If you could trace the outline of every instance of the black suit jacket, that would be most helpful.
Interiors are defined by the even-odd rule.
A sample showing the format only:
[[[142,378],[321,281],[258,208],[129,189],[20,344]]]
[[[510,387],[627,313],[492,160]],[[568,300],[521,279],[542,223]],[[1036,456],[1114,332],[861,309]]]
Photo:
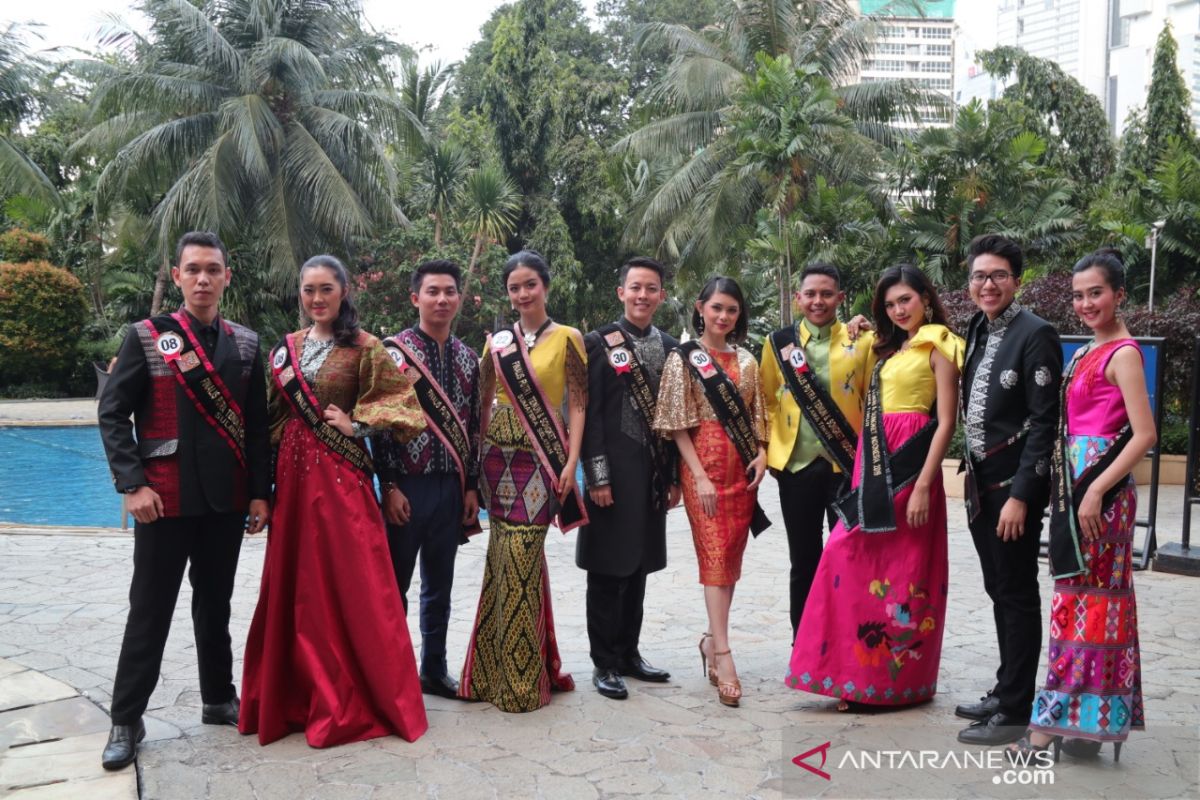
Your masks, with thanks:
[[[130,326],[98,406],[98,423],[117,491],[147,483],[143,463],[154,454],[177,453],[179,468],[180,516],[247,511],[235,506],[238,479],[246,481],[244,497],[269,500],[272,481],[264,369],[256,334],[241,327],[254,341],[253,353],[240,352],[237,342],[217,319],[217,344],[209,359],[239,405],[244,416],[247,469],[242,471],[231,448],[214,428],[202,418],[179,384],[174,385],[177,440],[151,442],[140,434],[139,418],[148,414],[151,374],[137,324]]]
[[[652,459],[647,443],[653,432],[631,438],[632,421],[639,419],[628,396],[624,378],[616,373],[608,360],[606,347],[599,333],[593,330],[584,339],[588,361],[588,403],[581,457],[584,465],[586,489],[606,483],[612,488],[614,504],[605,508],[597,507],[585,492],[585,503],[590,522],[578,530],[576,560],[578,567],[602,574],[620,577],[627,576],[640,569],[650,573],[666,566],[666,508],[654,510]],[[652,327],[649,337],[660,337],[663,359],[679,343],[676,339]],[[662,369],[660,362],[655,369],[647,365],[656,395]],[[673,457],[678,458],[673,443],[668,445]]]
[[[1050,458],[1058,436],[1059,394],[1063,366],[1061,340],[1051,324],[1015,304],[998,319],[1004,328],[1000,343],[985,374],[980,368],[985,358],[987,340],[996,335],[985,314],[979,311],[972,317],[967,330],[963,378],[960,385],[960,406],[967,431],[967,457],[971,458],[979,490],[1011,480],[1009,496],[1025,501],[1033,509],[1048,504],[1050,483],[1049,468]],[[995,448],[1027,427],[1027,432],[1012,445],[983,460],[971,455],[971,427],[982,428],[985,449]],[[971,406],[972,385],[985,380],[983,409]]]

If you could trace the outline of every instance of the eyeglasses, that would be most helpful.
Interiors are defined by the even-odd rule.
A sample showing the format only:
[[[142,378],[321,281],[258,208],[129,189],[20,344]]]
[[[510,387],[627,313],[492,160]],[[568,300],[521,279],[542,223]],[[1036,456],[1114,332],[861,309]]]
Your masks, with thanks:
[[[969,283],[974,286],[981,286],[990,280],[997,287],[1007,284],[1013,276],[1011,272],[1001,270],[989,273],[979,272],[974,272],[969,275]]]

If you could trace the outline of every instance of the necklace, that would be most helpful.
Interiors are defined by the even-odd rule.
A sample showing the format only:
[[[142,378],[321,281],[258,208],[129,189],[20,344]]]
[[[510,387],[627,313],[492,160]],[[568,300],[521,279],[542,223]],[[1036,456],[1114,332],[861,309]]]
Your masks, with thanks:
[[[526,332],[518,320],[518,328],[521,332],[527,349],[532,350],[541,334],[545,331],[553,320],[548,317],[534,333]]]

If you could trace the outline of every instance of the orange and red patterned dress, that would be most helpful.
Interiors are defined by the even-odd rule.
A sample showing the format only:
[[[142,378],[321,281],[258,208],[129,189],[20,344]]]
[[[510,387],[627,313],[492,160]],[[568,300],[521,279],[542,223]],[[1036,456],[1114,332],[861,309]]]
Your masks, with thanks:
[[[687,430],[707,476],[717,490],[717,514],[711,518],[703,510],[691,471],[685,467],[680,469],[684,503],[690,524],[699,565],[700,584],[726,586],[736,583],[741,575],[742,561],[758,491],[749,491],[745,464],[714,413],[701,385],[685,364],[679,351],[668,354],[661,379],[654,429],[666,438],[680,430]],[[767,439],[765,404],[756,361],[750,352],[740,347],[730,351],[706,351],[737,387],[751,418],[751,423],[756,439],[765,447]]]

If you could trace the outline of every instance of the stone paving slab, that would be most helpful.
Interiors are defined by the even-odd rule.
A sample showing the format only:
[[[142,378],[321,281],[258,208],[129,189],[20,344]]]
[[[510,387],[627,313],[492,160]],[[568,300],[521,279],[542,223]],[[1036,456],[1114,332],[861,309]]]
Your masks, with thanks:
[[[0,677],[0,711],[39,704],[76,696],[77,692],[67,684],[44,675],[32,669],[26,669]]]
[[[951,750],[959,723],[952,718],[954,704],[975,699],[990,682],[996,659],[993,623],[961,504],[950,502],[951,585],[938,696],[925,706],[888,714],[842,715],[831,712],[832,701],[789,690],[781,684],[790,651],[787,606],[787,544],[779,524],[750,543],[732,612],[732,645],[745,692],[741,709],[722,708],[699,667],[696,644],[706,620],[686,518],[681,509],[669,516],[669,567],[648,580],[642,651],[651,662],[673,672],[669,684],[630,683],[631,697],[620,702],[603,699],[591,688],[584,608],[585,574],[574,566],[574,537],[551,532],[546,548],[558,636],[565,669],[575,674],[578,691],[555,695],[551,705],[534,713],[509,715],[488,706],[427,697],[430,731],[414,744],[392,738],[314,751],[298,733],[264,748],[231,728],[201,725],[188,585],[181,591],[159,685],[151,699],[139,770],[144,798],[474,798],[744,797],[833,796],[849,782],[819,787],[796,783],[795,747],[814,738]],[[6,535],[0,530],[0,655],[69,683],[106,708],[125,618],[132,540],[130,536]],[[1140,571],[1136,576],[1149,733],[1133,733],[1118,765],[1107,754],[1095,763],[1063,762],[1054,795],[1121,798],[1189,796],[1189,736],[1200,717],[1199,582],[1179,576]],[[486,540],[478,536],[459,553],[449,643],[453,669],[460,667],[477,604]],[[1010,797],[981,774],[966,773],[945,784],[921,774],[896,774],[890,788],[871,797]],[[246,539],[233,601],[232,635],[239,683],[241,653],[257,594],[266,540]],[[1178,529],[1180,497],[1167,488],[1160,503],[1161,542]],[[768,514],[779,523],[777,488],[768,480],[761,495]],[[102,740],[82,758],[97,768]],[[1048,607],[1051,581],[1043,576],[1043,605]],[[408,621],[415,642],[419,637],[415,613]],[[1040,786],[1023,796],[1046,794]]]
[[[97,401],[92,398],[73,398],[69,399],[37,400],[0,400],[0,427],[13,426],[78,426],[95,425],[97,421]]]

